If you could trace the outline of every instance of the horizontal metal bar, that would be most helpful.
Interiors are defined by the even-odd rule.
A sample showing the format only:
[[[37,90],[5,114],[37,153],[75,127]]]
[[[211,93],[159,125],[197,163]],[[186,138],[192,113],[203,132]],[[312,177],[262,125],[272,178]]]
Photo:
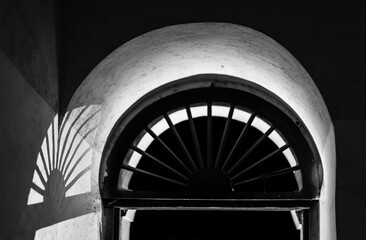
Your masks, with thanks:
[[[104,198],[103,201],[105,207],[137,209],[161,209],[168,208],[183,209],[196,208],[207,209],[220,208],[231,209],[272,210],[290,210],[309,209],[312,203],[312,200],[281,199],[275,200],[260,200],[256,199],[248,200],[216,200],[214,201],[198,199],[193,200],[171,199],[131,199],[127,198],[119,199],[114,199]]]
[[[265,193],[261,192],[221,192],[223,193],[215,192],[211,193],[205,192],[192,193],[184,191],[174,191],[170,192],[158,191],[160,192],[152,191],[131,191],[123,190],[117,191],[110,192],[103,192],[102,198],[109,199],[151,199],[174,200],[178,199],[186,201],[194,200],[211,201],[223,200],[230,201],[247,201],[256,200],[260,201],[265,200],[281,200],[285,201],[290,200],[316,200],[319,198],[313,196],[313,194],[306,191],[284,192],[269,192]]]

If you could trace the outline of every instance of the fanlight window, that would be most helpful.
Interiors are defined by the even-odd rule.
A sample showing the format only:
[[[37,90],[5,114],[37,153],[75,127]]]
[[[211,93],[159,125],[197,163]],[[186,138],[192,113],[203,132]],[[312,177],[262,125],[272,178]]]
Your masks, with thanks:
[[[207,191],[242,192],[248,191],[255,192],[297,191],[302,190],[302,181],[300,168],[290,144],[282,135],[275,125],[254,112],[239,105],[233,105],[226,103],[210,102],[206,103],[198,103],[180,108],[167,112],[150,122],[132,143],[124,159],[120,175],[119,188],[123,190],[154,191],[186,191],[190,192]],[[132,173],[137,174],[131,180]]]
[[[257,212],[259,217],[261,211],[267,211],[270,217],[269,211],[280,211],[284,219],[292,218],[296,228],[295,235],[300,230],[301,239],[309,239],[318,235],[317,201],[321,180],[321,170],[320,161],[309,133],[295,113],[284,103],[261,88],[262,97],[258,96],[258,87],[256,94],[231,87],[227,82],[220,85],[220,81],[213,82],[200,78],[201,83],[209,87],[179,87],[167,87],[152,92],[137,102],[121,117],[109,139],[110,149],[104,166],[101,173],[102,181],[102,194],[108,228],[105,233],[112,239],[129,239],[129,232],[138,226],[130,228],[135,211],[140,222],[148,221],[149,216],[161,216],[153,211],[158,210],[165,215],[172,210],[183,212],[190,210],[201,212],[203,217],[226,215],[222,211],[238,211],[234,215],[242,217],[249,216],[248,210]],[[205,210],[220,211],[203,214]],[[185,82],[190,85],[189,79]]]

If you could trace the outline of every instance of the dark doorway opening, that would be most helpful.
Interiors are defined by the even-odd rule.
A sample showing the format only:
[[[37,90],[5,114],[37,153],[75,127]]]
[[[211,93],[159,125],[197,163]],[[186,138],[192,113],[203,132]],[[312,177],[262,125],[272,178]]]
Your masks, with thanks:
[[[149,239],[170,240],[214,240],[223,239],[227,240],[234,239],[280,239],[284,240],[289,239],[293,240],[300,239],[301,231],[297,230],[290,211],[250,211],[200,210],[177,210],[138,210],[131,228],[130,235],[131,240]]]

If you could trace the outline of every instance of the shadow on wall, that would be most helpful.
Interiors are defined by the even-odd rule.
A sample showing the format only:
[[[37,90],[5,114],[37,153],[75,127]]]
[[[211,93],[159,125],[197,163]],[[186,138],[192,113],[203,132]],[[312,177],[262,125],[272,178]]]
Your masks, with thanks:
[[[93,152],[91,139],[99,120],[100,111],[98,106],[79,107],[67,114],[60,129],[58,125],[58,115],[55,116],[54,110],[27,80],[17,67],[0,48],[0,163],[0,188],[2,192],[0,196],[0,239],[78,239],[78,232],[83,231],[86,236],[98,236],[97,232],[89,230],[90,226],[95,229],[95,218],[94,210],[87,200],[92,198],[91,189],[91,156]],[[71,223],[74,228],[67,228]],[[80,221],[84,223],[81,227]]]
[[[78,236],[78,232],[84,236],[92,234],[93,238],[97,236],[94,223],[95,219],[93,212],[93,208],[88,202],[92,198],[91,189],[91,162],[93,151],[92,143],[100,117],[100,109],[96,106],[91,106],[87,107],[81,107],[66,114],[58,132],[58,115],[55,116],[53,121],[50,126],[44,139],[38,156],[28,197],[28,201],[26,209],[21,218],[19,228],[28,235],[31,239],[48,239],[52,238],[63,239],[74,238]],[[69,122],[69,118],[74,120]]]

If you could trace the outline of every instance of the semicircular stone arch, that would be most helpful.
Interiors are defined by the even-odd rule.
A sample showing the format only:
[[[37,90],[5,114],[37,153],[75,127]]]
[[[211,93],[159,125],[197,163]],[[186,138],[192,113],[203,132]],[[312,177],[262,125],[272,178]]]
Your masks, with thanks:
[[[221,23],[194,23],[168,27],[149,32],[126,43],[112,53],[97,66],[88,76],[73,96],[68,108],[69,112],[84,106],[96,106],[101,115],[100,120],[88,125],[85,129],[86,140],[93,145],[91,175],[92,197],[87,204],[91,204],[98,214],[103,210],[101,201],[100,190],[107,175],[105,167],[111,148],[107,143],[118,137],[118,131],[114,131],[122,115],[146,94],[167,84],[172,84],[177,80],[199,75],[213,74],[232,77],[242,81],[243,85],[249,86],[253,84],[259,86],[275,96],[295,112],[311,136],[322,166],[322,179],[319,192],[319,225],[321,239],[336,239],[334,195],[335,191],[335,146],[333,126],[325,104],[319,92],[310,76],[297,60],[283,47],[267,36],[249,28],[231,24]],[[87,135],[88,130],[96,128],[96,136]],[[198,82],[198,87],[205,87],[205,83]],[[281,108],[277,102],[270,102]]]

